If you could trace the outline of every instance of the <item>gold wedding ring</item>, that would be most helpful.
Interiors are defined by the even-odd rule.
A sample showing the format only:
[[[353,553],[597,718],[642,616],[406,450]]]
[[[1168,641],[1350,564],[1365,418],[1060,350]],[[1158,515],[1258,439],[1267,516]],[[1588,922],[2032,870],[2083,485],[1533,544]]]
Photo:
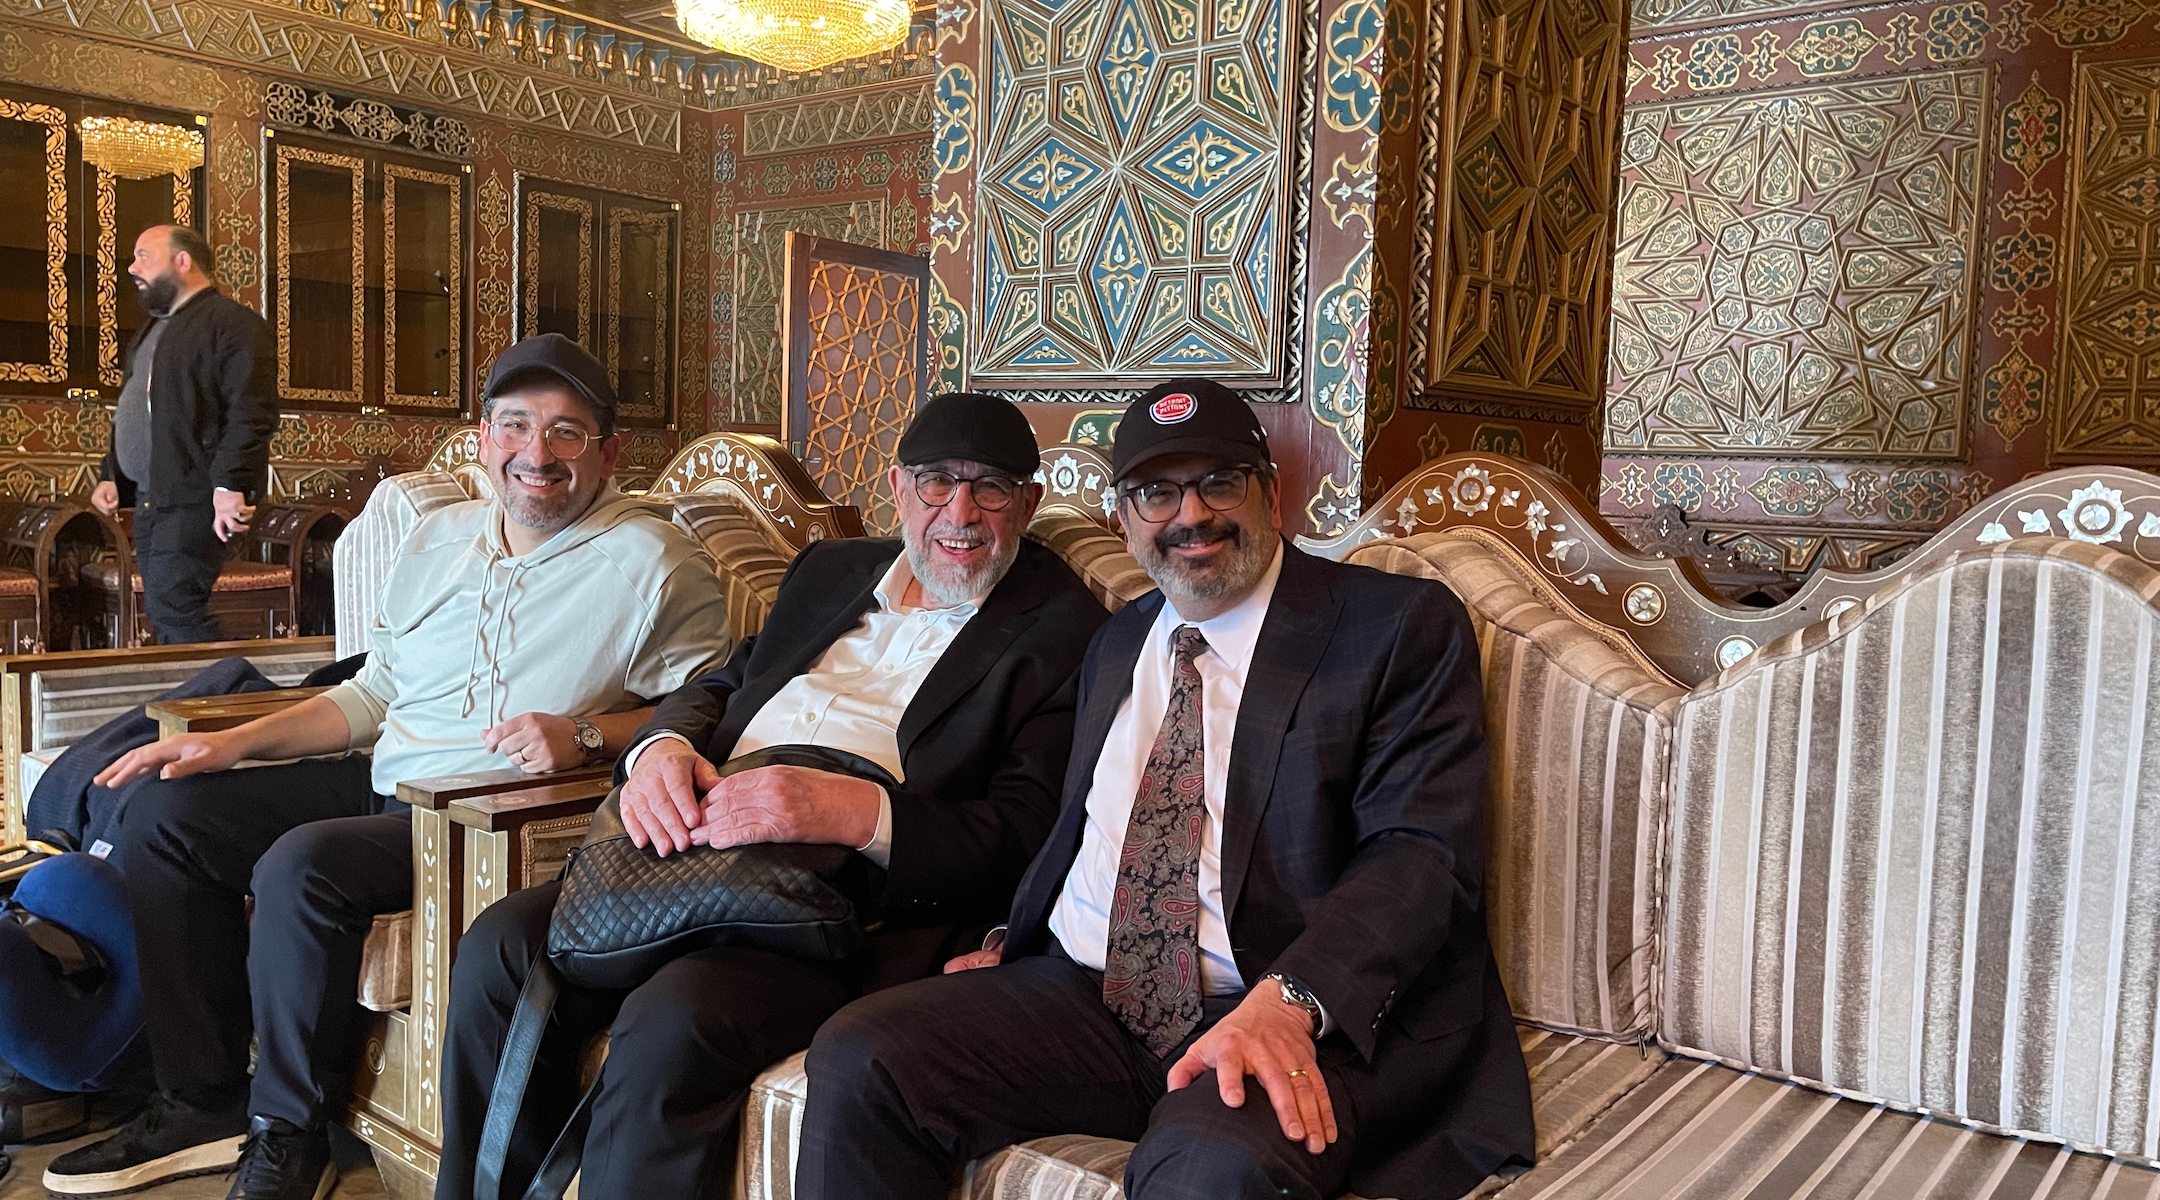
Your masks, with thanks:
[[[1308,1072],[1301,1069],[1297,1069],[1287,1072],[1288,1076],[1294,1078],[1307,1076]]]

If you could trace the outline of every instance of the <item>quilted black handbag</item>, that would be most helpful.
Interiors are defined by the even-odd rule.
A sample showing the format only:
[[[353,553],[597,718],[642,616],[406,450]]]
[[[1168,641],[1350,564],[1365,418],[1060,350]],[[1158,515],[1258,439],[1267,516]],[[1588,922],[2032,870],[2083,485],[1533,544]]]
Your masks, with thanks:
[[[859,949],[868,912],[868,861],[849,848],[826,845],[762,844],[723,849],[697,846],[664,858],[631,842],[620,815],[618,788],[599,807],[586,837],[568,858],[544,953],[533,962],[511,1022],[485,1120],[475,1168],[475,1200],[500,1200],[503,1168],[541,1038],[564,978],[577,987],[624,989],[641,985],[669,961],[700,949],[721,946],[753,947],[800,958],[836,960]],[[899,785],[879,764],[849,752],[817,746],[783,744],[738,756],[718,768],[722,776],[766,766],[793,765],[869,780],[892,790]],[[599,1078],[594,1079],[524,1195],[525,1200],[560,1200],[578,1166]]]

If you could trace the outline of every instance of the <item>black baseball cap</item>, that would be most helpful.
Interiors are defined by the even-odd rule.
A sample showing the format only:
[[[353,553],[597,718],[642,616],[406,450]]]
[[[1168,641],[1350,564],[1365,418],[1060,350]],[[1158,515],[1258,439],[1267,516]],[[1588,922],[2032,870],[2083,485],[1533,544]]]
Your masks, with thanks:
[[[548,376],[563,382],[594,408],[612,414],[617,406],[617,395],[605,367],[578,343],[559,333],[545,333],[517,342],[497,356],[489,373],[483,393],[483,400],[492,400],[519,379],[536,375]]]
[[[1264,432],[1250,406],[1231,389],[1210,379],[1191,377],[1170,380],[1147,391],[1127,408],[1115,433],[1112,464],[1113,482],[1120,482],[1145,463],[1164,456],[1183,453],[1205,454],[1237,465],[1262,466],[1272,462]]]
[[[1005,399],[978,393],[957,392],[938,395],[923,403],[896,446],[896,460],[903,465],[913,466],[949,460],[973,461],[1011,473],[1016,479],[1027,480],[1037,471],[1041,459],[1032,426],[1017,407]]]

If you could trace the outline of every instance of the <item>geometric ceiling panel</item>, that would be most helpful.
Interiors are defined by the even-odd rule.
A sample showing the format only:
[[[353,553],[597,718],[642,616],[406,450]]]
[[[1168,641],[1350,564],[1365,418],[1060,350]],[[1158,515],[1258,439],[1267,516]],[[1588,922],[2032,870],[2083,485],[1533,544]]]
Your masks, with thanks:
[[[1294,114],[1282,91],[1297,75],[1284,30],[1293,11],[1289,0],[1007,0],[984,25],[990,111],[976,189],[978,243],[969,376],[982,385],[1039,388],[1129,387],[1195,368],[1229,379],[1272,380],[1283,371],[1288,212]]]
[[[1622,130],[1619,223],[1613,273],[1606,446],[1617,451],[1902,458],[1958,456],[1970,386],[1988,71],[1969,69],[1630,107]]]

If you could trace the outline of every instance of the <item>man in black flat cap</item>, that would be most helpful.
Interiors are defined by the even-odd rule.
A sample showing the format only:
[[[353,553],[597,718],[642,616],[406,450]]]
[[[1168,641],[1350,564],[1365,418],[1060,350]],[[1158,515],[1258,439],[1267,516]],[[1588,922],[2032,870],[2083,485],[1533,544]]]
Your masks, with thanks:
[[[612,1040],[582,1159],[581,1195],[728,1196],[741,1116],[755,1075],[808,1044],[824,1019],[861,993],[930,974],[1003,918],[1017,883],[1054,820],[1073,731],[1074,680],[1090,637],[1108,615],[1058,556],[1023,536],[1041,498],[1036,442],[1024,415],[1002,399],[959,392],[928,401],[901,440],[889,478],[901,520],[901,538],[820,541],[795,558],[762,632],[743,641],[726,664],[664,699],[617,768],[624,824],[633,839],[663,857],[693,847],[791,841],[849,846],[870,861],[881,923],[862,952],[843,962],[811,962],[731,947],[688,953],[630,992],[564,988],[545,1034],[505,1163],[501,1195],[519,1196],[578,1098],[577,1057],[590,1034],[607,1028]],[[559,888],[554,883],[516,893],[483,912],[462,941],[454,975],[443,1079],[444,1140],[437,1197],[467,1200],[493,1078],[519,992],[545,936]],[[899,788],[794,766],[769,766],[718,778],[713,764],[776,744],[810,744],[850,751],[886,768]]]
[[[1063,1133],[1136,1142],[1119,1175],[1130,1200],[1328,1200],[1346,1191],[1408,1200],[1453,1200],[1510,1160],[1528,1163],[1534,1151],[1528,1079],[1486,934],[1482,900],[1486,758],[1478,647],[1465,608],[1444,585],[1308,556],[1282,539],[1275,472],[1259,422],[1235,392],[1206,379],[1176,379],[1147,392],[1125,412],[1114,440],[1113,480],[1127,545],[1161,590],[1128,604],[1097,634],[1081,673],[1071,767],[1057,824],[1018,889],[1004,937],[952,962],[944,975],[866,997],[824,1024],[811,1050],[795,1194],[805,1200],[942,1200],[963,1163],[1011,1144]]]

